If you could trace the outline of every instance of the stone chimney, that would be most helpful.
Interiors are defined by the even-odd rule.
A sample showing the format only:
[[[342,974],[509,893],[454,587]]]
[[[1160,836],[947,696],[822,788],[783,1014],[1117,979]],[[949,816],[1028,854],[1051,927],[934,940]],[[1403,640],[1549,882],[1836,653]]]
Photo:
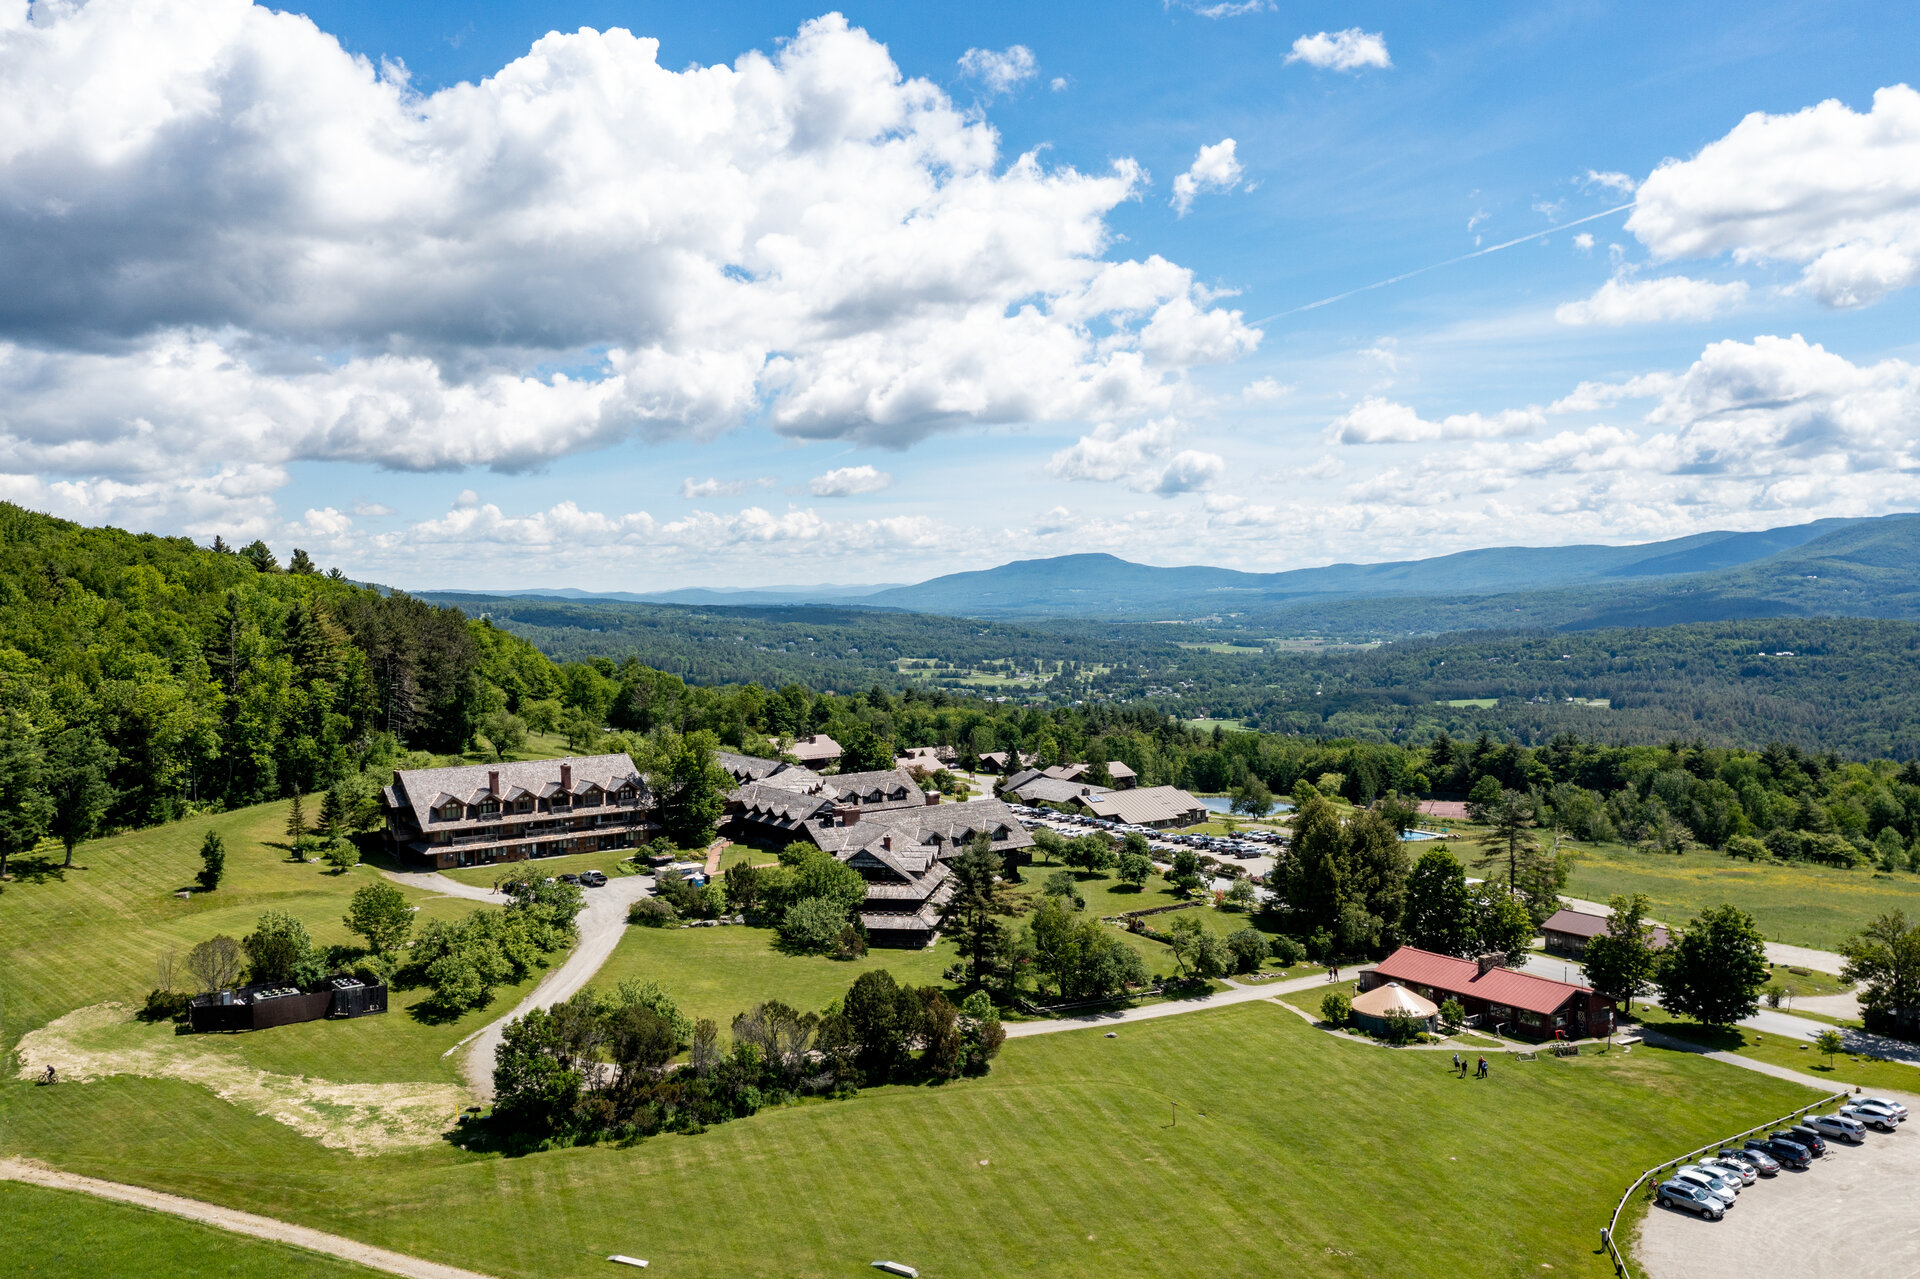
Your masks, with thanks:
[[[499,787],[499,781],[500,775],[497,770],[490,770],[488,775],[489,777],[489,794],[494,797],[498,797],[500,792]]]
[[[572,769],[570,763],[563,763],[560,768],[560,784],[563,790],[570,794],[572,789]]]
[[[1484,976],[1489,972],[1503,966],[1504,956],[1497,952],[1480,953],[1476,958],[1477,976]]]

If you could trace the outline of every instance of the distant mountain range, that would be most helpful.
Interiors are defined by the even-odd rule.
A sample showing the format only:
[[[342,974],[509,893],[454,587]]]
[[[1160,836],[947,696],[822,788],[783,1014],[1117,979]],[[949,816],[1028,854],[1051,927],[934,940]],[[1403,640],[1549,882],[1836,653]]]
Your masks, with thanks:
[[[737,590],[701,588],[649,593],[548,590],[516,593],[549,598],[679,604],[701,607],[782,606],[817,603],[963,617],[1182,620],[1217,617],[1286,633],[1401,634],[1488,628],[1642,626],[1742,618],[1814,616],[1920,618],[1920,515],[1899,515],[1869,519],[1832,519],[1750,533],[1712,532],[1643,545],[1491,548],[1420,560],[1255,573],[1205,566],[1155,567],[1100,554],[1067,555],[936,577],[914,585],[777,587]]]

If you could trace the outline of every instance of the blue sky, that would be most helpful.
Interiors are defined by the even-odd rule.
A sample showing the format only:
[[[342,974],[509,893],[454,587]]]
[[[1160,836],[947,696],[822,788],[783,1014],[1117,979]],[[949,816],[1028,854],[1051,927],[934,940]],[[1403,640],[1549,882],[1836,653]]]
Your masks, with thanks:
[[[306,548],[352,573],[405,585],[647,587],[898,580],[1070,550],[1268,570],[1517,543],[1615,542],[1920,508],[1920,397],[1914,284],[1920,280],[1920,120],[1914,15],[1885,5],[1366,5],[952,5],[320,4],[282,15],[226,0],[99,0],[1,18],[0,187],[1,496],[84,521]]]

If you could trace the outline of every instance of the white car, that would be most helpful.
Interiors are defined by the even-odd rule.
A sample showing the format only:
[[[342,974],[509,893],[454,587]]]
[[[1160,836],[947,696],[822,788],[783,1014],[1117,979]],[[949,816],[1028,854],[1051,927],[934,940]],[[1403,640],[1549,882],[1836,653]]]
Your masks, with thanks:
[[[1753,1185],[1757,1178],[1756,1170],[1740,1162],[1729,1159],[1710,1158],[1702,1160],[1697,1166],[1705,1171],[1737,1180],[1741,1187]]]
[[[1894,1113],[1903,1123],[1908,1116],[1908,1109],[1904,1104],[1890,1098],[1876,1097],[1864,1097],[1856,1099],[1856,1104],[1868,1104],[1880,1106]]]
[[[1838,1113],[1870,1127],[1877,1128],[1884,1132],[1893,1132],[1905,1118],[1879,1103],[1868,1101],[1855,1101],[1842,1106]]]
[[[1865,1142],[1866,1129],[1861,1122],[1845,1115],[1808,1115],[1802,1122],[1824,1136],[1857,1144]]]
[[[1671,1179],[1709,1191],[1719,1197],[1727,1207],[1733,1206],[1739,1194],[1739,1185],[1735,1180],[1723,1174],[1716,1174],[1692,1164],[1681,1168],[1674,1173]]]

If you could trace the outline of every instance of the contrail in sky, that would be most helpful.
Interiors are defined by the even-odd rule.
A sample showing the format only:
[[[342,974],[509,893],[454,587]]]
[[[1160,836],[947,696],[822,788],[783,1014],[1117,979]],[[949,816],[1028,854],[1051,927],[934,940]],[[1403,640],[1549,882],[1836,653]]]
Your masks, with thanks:
[[[1381,288],[1433,270],[1482,256],[1632,208],[1636,202],[1629,203],[1517,238],[1397,275],[1393,277],[1248,322],[1251,326],[1264,324],[1276,319],[1325,306],[1365,292]]]

